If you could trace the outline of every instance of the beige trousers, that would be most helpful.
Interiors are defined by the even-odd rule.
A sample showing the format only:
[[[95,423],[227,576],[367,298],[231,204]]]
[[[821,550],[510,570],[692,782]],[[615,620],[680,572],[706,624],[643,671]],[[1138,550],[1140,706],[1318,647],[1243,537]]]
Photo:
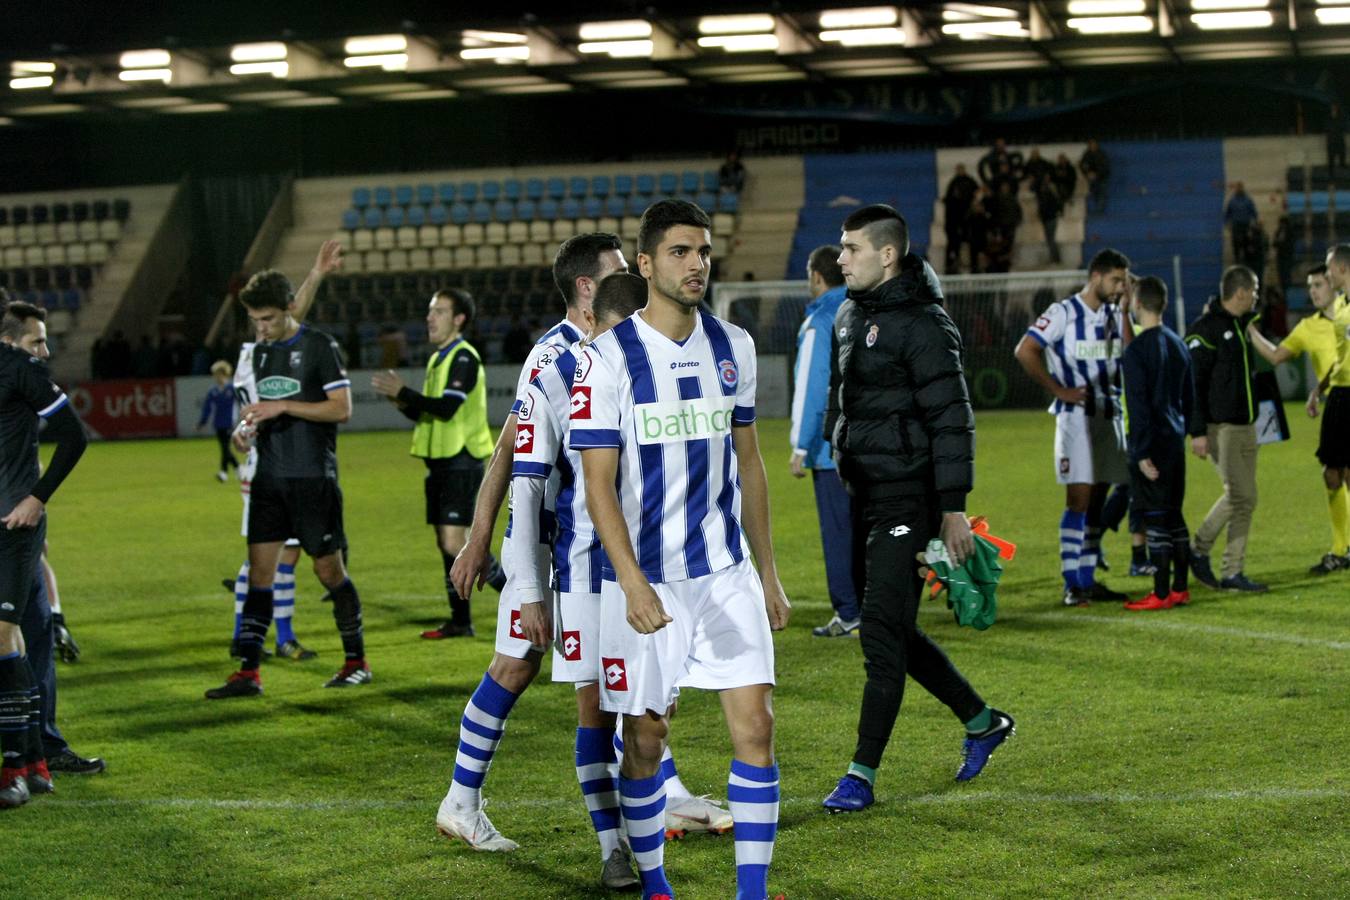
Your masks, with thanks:
[[[1227,538],[1220,575],[1221,579],[1231,577],[1243,571],[1246,544],[1257,499],[1256,471],[1258,446],[1255,425],[1215,424],[1209,426],[1207,433],[1210,459],[1214,462],[1224,485],[1224,492],[1212,506],[1195,535],[1195,552],[1207,556],[1222,530],[1227,526]]]

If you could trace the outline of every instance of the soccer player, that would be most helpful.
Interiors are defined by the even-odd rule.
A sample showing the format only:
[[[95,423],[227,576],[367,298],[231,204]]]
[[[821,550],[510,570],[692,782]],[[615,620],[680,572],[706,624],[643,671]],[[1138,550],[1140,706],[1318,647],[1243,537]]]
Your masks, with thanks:
[[[854,755],[845,773],[822,805],[832,813],[861,811],[873,804],[876,774],[899,713],[908,676],[938,698],[965,725],[964,759],[955,777],[962,782],[978,776],[993,753],[1014,731],[1013,717],[989,707],[916,622],[923,584],[915,559],[935,537],[944,545],[954,567],[960,567],[973,551],[974,541],[964,508],[974,477],[975,422],[964,380],[961,336],[944,309],[938,276],[924,260],[909,252],[908,224],[893,207],[877,204],[858,209],[844,221],[839,262],[850,292],[834,322],[829,407],[826,420],[841,476],[854,494],[861,525],[854,539],[866,547],[861,637],[866,673]]]
[[[623,714],[624,753],[619,780],[622,820],[638,866],[644,898],[673,896],[663,865],[663,816],[667,791],[660,765],[668,731],[668,712],[682,686],[719,691],[733,747],[727,800],[735,823],[737,897],[764,899],[778,820],[779,778],[773,748],[774,649],[770,631],[786,627],[790,607],[778,577],[771,538],[767,480],[755,429],[756,358],[748,333],[700,310],[710,274],[711,239],[708,215],[692,203],[669,198],[652,204],[641,217],[637,264],[650,289],[644,310],[607,332],[582,354],[571,391],[569,446],[581,452],[588,509],[608,559],[602,570],[600,631],[601,709]],[[759,565],[758,576],[746,553],[746,539]]]
[[[1186,441],[1188,421],[1194,401],[1194,386],[1189,353],[1181,339],[1161,322],[1167,303],[1167,285],[1152,275],[1139,280],[1132,304],[1140,332],[1124,350],[1122,367],[1132,501],[1144,525],[1150,557],[1155,567],[1153,591],[1139,600],[1123,604],[1129,610],[1158,610],[1188,603],[1189,534],[1181,511],[1185,493]]]
[[[252,483],[248,524],[249,588],[240,630],[241,667],[220,687],[207,691],[208,700],[262,694],[259,672],[262,647],[272,616],[276,570],[285,541],[293,535],[313,560],[315,573],[329,593],[345,656],[343,668],[326,683],[327,688],[369,684],[372,675],[365,660],[360,598],[347,574],[341,551],[346,547],[336,455],[337,425],[351,416],[350,385],[336,340],[295,321],[291,284],[280,272],[269,270],[254,274],[239,296],[260,337],[252,357],[260,400],[243,409],[244,424],[257,430],[258,469]]]
[[[793,477],[802,478],[811,473],[821,535],[828,593],[834,614],[828,622],[811,630],[815,637],[855,636],[861,623],[855,576],[856,560],[852,538],[853,522],[852,501],[839,475],[822,427],[829,393],[830,360],[829,345],[835,315],[846,294],[844,279],[838,263],[840,248],[829,244],[815,249],[808,259],[807,272],[812,301],[806,308],[804,321],[798,331],[790,435],[793,449],[789,464]]]
[[[0,317],[0,386],[0,655],[0,808],[18,806],[28,801],[31,791],[48,792],[53,788],[42,749],[40,720],[41,698],[26,652],[20,625],[33,594],[46,528],[45,505],[82,456],[87,443],[83,428],[60,388],[51,381],[44,361],[16,345],[40,332],[45,346],[45,311],[25,303],[8,303]],[[39,476],[38,445],[39,418],[47,421],[46,436],[57,445],[46,471]]]
[[[457,555],[464,547],[466,530],[472,521],[475,496],[482,480],[484,464],[493,447],[487,419],[487,388],[485,371],[477,350],[463,337],[474,318],[475,308],[472,296],[461,289],[444,289],[433,294],[426,318],[429,338],[437,349],[428,359],[422,393],[411,390],[392,369],[372,375],[373,388],[398,406],[401,412],[415,423],[411,453],[422,460],[427,470],[424,489],[427,524],[434,527],[442,562],[451,617],[438,628],[422,632],[422,639],[438,639],[474,635],[468,600],[457,592],[449,576]],[[506,578],[494,561],[489,581],[500,592]]]
[[[1060,554],[1065,606],[1086,606],[1093,600],[1120,601],[1127,597],[1096,580],[1095,574],[1102,533],[1102,508],[1111,484],[1129,480],[1117,372],[1123,347],[1132,337],[1126,314],[1129,259],[1115,249],[1104,249],[1091,258],[1088,281],[1077,294],[1048,306],[1015,347],[1015,357],[1030,377],[1055,397],[1048,411],[1056,417],[1055,450],[1058,482],[1066,487],[1066,508],[1060,523]]]
[[[1333,309],[1333,331],[1336,347],[1336,360],[1331,370],[1321,378],[1316,389],[1309,398],[1308,409],[1310,415],[1317,415],[1319,398],[1326,394],[1326,407],[1321,428],[1318,456],[1324,467],[1324,480],[1331,506],[1336,509],[1335,495],[1340,495],[1339,514],[1343,523],[1350,519],[1350,509],[1347,505],[1346,494],[1350,487],[1350,300],[1346,297],[1350,289],[1350,244],[1340,243],[1329,249],[1326,258],[1328,278],[1338,293]],[[1345,538],[1350,537],[1350,524],[1343,524],[1338,547],[1344,548]],[[1346,563],[1342,568],[1350,567],[1350,554],[1346,554]]]
[[[1309,270],[1307,277],[1308,292],[1316,311],[1313,315],[1303,318],[1276,347],[1253,324],[1248,326],[1248,335],[1255,350],[1274,367],[1306,353],[1310,357],[1314,374],[1319,384],[1331,374],[1337,359],[1337,339],[1334,319],[1338,301],[1329,279],[1327,266],[1319,265]],[[1333,448],[1347,440],[1336,441],[1335,424],[1329,429],[1327,416],[1323,416],[1321,440],[1318,451],[1319,461],[1323,461],[1323,479],[1326,488],[1332,535],[1330,550],[1309,570],[1310,574],[1323,575],[1350,567],[1350,558],[1347,554],[1347,541],[1350,537],[1350,508],[1345,487],[1345,468],[1350,465],[1350,458],[1346,458],[1345,465],[1333,466],[1322,460],[1324,444],[1328,458],[1334,458]],[[1331,388],[1340,408],[1350,401],[1350,366],[1340,374],[1338,388]],[[1350,413],[1339,409],[1335,417],[1346,417],[1346,422],[1339,427],[1342,436],[1350,425]],[[1315,398],[1309,413],[1316,416]],[[1320,391],[1314,388],[1314,399]]]

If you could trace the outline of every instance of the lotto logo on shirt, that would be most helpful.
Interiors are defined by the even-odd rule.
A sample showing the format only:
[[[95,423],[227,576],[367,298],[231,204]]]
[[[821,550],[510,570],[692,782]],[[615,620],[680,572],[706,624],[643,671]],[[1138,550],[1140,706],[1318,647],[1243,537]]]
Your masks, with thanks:
[[[642,444],[671,443],[722,436],[730,432],[734,398],[719,396],[719,397],[641,404],[636,407],[636,421],[637,441]]]
[[[529,454],[533,452],[534,429],[534,425],[518,425],[515,440],[515,454]]]
[[[564,659],[570,661],[579,661],[581,658],[581,636],[579,631],[563,631],[562,636],[562,649]]]
[[[602,668],[608,689],[612,691],[628,691],[625,662],[622,658],[601,658]]]
[[[524,640],[523,630],[520,623],[520,612],[518,609],[510,611],[509,630],[510,636],[514,638]]]
[[[573,388],[570,399],[570,420],[591,419],[591,386],[578,385]]]

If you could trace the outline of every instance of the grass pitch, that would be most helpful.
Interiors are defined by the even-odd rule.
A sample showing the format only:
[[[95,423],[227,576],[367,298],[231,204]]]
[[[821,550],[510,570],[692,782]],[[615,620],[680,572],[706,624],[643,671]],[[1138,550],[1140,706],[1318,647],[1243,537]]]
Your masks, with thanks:
[[[1275,588],[1264,597],[1195,590],[1190,608],[1133,614],[1109,605],[1060,609],[1057,528],[1063,497],[1053,482],[1051,417],[1033,412],[979,414],[977,485],[969,506],[1020,547],[1001,588],[999,623],[983,634],[957,627],[938,604],[927,603],[920,620],[988,701],[1016,715],[1019,732],[971,785],[953,783],[962,732],[947,710],[912,683],[878,780],[878,805],[861,815],[829,817],[818,806],[850,758],[863,674],[858,641],[809,635],[829,614],[811,486],[788,475],[785,421],[762,421],[781,574],[796,608],[790,628],[778,637],[777,742],[784,800],[770,887],[795,899],[982,896],[1344,896],[1350,881],[1350,664],[1350,573],[1320,579],[1304,574],[1327,548],[1326,506],[1313,452],[1316,429],[1292,406],[1295,440],[1261,450],[1259,500],[1247,571]],[[201,695],[233,669],[226,653],[233,603],[218,581],[235,573],[242,556],[237,487],[215,483],[213,440],[95,445],[51,506],[50,541],[69,621],[86,654],[76,666],[60,665],[60,723],[77,751],[109,759],[105,776],[59,778],[57,794],[0,816],[10,849],[0,857],[0,897],[312,896],[337,897],[565,898],[598,896],[599,855],[571,768],[575,711],[570,689],[541,679],[517,706],[485,789],[494,823],[523,847],[512,855],[479,854],[438,837],[431,822],[452,770],[458,718],[491,655],[496,593],[475,597],[476,639],[430,643],[416,634],[445,613],[440,561],[422,517],[421,467],[406,455],[406,434],[343,435],[340,450],[354,578],[363,596],[372,686],[339,692],[320,687],[341,662],[340,644],[313,574],[302,570],[295,628],[319,660],[265,663],[263,699],[209,703]],[[679,770],[690,788],[723,797],[730,749],[715,696],[688,691],[672,731]],[[732,838],[694,837],[668,847],[667,868],[681,898],[724,898],[734,891]],[[1194,529],[1220,488],[1214,469],[1191,459],[1188,521]],[[1109,535],[1110,584],[1142,596],[1150,583],[1126,577],[1127,539]]]

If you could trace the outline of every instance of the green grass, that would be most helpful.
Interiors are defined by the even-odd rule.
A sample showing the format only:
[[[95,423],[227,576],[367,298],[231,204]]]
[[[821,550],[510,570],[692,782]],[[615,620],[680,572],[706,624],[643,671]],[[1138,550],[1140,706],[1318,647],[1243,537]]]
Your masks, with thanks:
[[[1247,571],[1276,587],[1264,598],[1196,591],[1190,608],[1140,615],[1099,604],[1083,611],[1059,608],[1057,528],[1063,493],[1053,484],[1050,416],[1028,412],[980,414],[975,512],[989,514],[995,532],[1020,544],[1001,591],[999,623],[984,634],[959,628],[933,603],[920,619],[987,700],[1015,714],[1019,732],[972,785],[953,783],[962,731],[947,711],[912,683],[879,779],[879,804],[861,816],[827,817],[818,806],[850,758],[863,673],[857,641],[812,639],[809,629],[829,616],[811,488],[787,475],[786,422],[763,422],[778,555],[796,616],[778,640],[777,741],[784,802],[771,886],[795,899],[913,896],[1343,896],[1350,881],[1350,716],[1349,576],[1307,577],[1328,540],[1324,496],[1312,452],[1316,431],[1291,407],[1296,440],[1260,451],[1260,492]],[[475,599],[478,640],[428,643],[416,633],[444,613],[440,563],[421,515],[421,473],[402,434],[363,434],[340,439],[353,575],[363,594],[372,686],[344,692],[320,688],[342,657],[336,633],[311,573],[301,577],[296,629],[321,659],[264,666],[264,699],[208,704],[201,692],[224,679],[232,604],[218,581],[234,574],[242,554],[237,488],[215,483],[210,440],[96,445],[51,506],[50,537],[67,613],[86,657],[60,670],[62,726],[77,751],[110,760],[106,776],[58,779],[58,793],[0,817],[11,849],[0,856],[0,897],[282,896],[597,897],[598,857],[570,762],[575,712],[570,688],[541,680],[519,703],[485,789],[494,823],[523,847],[513,855],[477,854],[439,838],[431,822],[452,770],[458,715],[491,656],[496,594]],[[724,796],[729,746],[715,696],[687,692],[673,731],[682,777],[694,790]],[[681,898],[727,898],[734,880],[731,838],[691,838],[668,848],[667,866]],[[1188,520],[1194,528],[1220,487],[1213,469],[1192,459]],[[1149,584],[1123,578],[1127,539],[1110,535],[1111,584],[1142,595]]]

